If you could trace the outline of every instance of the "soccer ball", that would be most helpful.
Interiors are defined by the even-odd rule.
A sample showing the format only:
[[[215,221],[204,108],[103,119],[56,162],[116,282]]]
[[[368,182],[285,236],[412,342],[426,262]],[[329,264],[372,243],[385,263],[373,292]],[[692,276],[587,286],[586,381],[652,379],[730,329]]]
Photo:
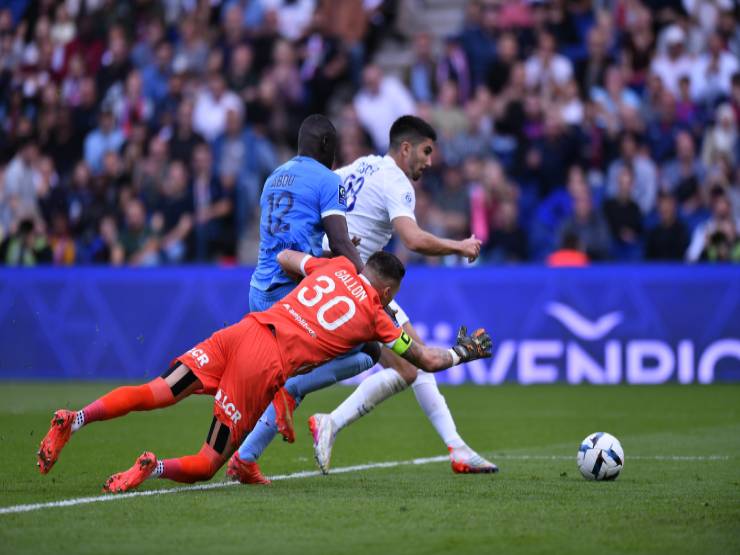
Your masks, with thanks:
[[[624,463],[624,453],[620,442],[613,435],[603,432],[596,432],[586,437],[582,442],[577,454],[577,464],[582,475],[589,480],[615,480],[622,470]]]

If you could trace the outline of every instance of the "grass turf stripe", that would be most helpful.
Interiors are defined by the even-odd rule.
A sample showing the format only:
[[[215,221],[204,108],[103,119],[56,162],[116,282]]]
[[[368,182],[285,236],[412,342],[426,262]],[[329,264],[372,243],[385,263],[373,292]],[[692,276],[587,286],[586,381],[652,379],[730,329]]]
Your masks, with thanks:
[[[139,497],[171,494],[190,491],[201,491],[219,489],[240,484],[237,481],[220,482],[141,491],[119,494],[110,494],[39,503],[17,505],[0,508],[0,515],[30,512],[50,508],[65,507]],[[340,474],[382,468],[390,468],[408,465],[420,465],[448,461],[449,457],[444,455],[432,457],[419,458],[403,461],[394,461],[371,463],[335,468],[331,470],[331,474]],[[722,460],[727,460],[731,457],[718,455],[696,456],[661,455],[649,456],[637,456],[629,456],[629,459],[642,460],[699,461]],[[561,455],[515,455],[499,454],[492,458],[498,459],[519,460],[564,460],[575,459],[575,456]],[[286,474],[269,477],[273,481],[304,478],[320,476],[321,471],[301,471],[294,473]]]

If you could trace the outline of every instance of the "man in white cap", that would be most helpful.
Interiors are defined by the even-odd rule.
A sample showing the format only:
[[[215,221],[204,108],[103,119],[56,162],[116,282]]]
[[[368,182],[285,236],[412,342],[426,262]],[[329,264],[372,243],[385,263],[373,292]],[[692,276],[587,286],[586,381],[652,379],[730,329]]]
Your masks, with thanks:
[[[664,30],[662,36],[663,52],[654,59],[651,65],[651,72],[660,78],[664,87],[674,95],[678,96],[680,79],[685,76],[691,78],[693,60],[686,54],[685,43],[687,39],[685,31],[678,24],[672,24]]]

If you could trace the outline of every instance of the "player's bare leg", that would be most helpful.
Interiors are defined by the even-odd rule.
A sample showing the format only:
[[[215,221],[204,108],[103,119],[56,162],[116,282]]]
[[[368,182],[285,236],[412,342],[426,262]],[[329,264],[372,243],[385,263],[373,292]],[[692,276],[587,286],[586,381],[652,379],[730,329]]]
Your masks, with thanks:
[[[158,460],[152,452],[145,452],[139,456],[133,466],[127,470],[113,475],[104,483],[103,490],[110,493],[121,493],[136,488],[149,478],[162,478],[184,483],[193,483],[211,479],[220,468],[224,465],[236,448],[230,428],[214,417],[205,442],[197,454],[171,459]]]
[[[479,455],[464,442],[458,433],[453,419],[445,400],[438,387],[434,375],[419,370],[410,363],[385,348],[380,360],[385,369],[365,379],[350,396],[329,415],[314,415],[309,420],[309,427],[314,438],[315,457],[319,466],[324,473],[328,472],[331,454],[336,434],[342,429],[366,414],[383,401],[412,385],[417,401],[444,442],[450,454],[452,470],[457,473],[491,473],[499,471],[497,466]],[[404,331],[416,342],[423,343],[409,321],[403,324]]]
[[[147,383],[135,386],[123,386],[115,389],[78,411],[59,410],[54,413],[49,430],[41,442],[37,454],[37,464],[42,475],[48,473],[56,462],[62,449],[69,440],[72,434],[89,423],[121,417],[133,411],[143,411],[166,407],[178,402],[200,388],[202,384],[191,370],[177,362],[161,376]]]

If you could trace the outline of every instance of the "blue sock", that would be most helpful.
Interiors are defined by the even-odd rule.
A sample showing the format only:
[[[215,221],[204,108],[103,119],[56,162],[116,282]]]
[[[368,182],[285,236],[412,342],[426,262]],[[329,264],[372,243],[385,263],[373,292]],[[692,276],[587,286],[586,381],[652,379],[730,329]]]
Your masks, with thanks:
[[[264,450],[269,444],[277,433],[276,421],[274,405],[270,404],[246,438],[240,447],[238,453],[240,458],[245,461],[254,461],[258,460]]]
[[[371,357],[360,351],[331,361],[319,367],[308,373],[290,378],[284,386],[296,401],[296,408],[307,394],[358,374],[370,368],[373,364]],[[257,461],[277,433],[276,418],[274,406],[271,402],[269,406],[265,411],[239,448],[239,457],[245,461]]]

